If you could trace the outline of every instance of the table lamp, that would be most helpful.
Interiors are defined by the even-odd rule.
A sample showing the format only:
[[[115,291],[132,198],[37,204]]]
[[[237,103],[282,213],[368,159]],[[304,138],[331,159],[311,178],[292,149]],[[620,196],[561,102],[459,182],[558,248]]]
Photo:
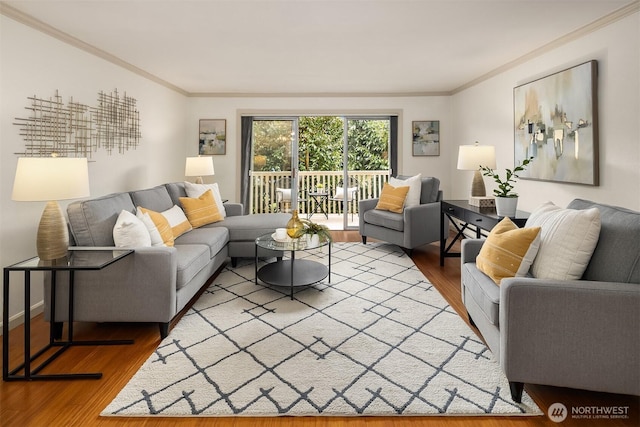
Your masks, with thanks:
[[[481,173],[480,166],[486,166],[492,169],[496,169],[495,146],[482,146],[477,142],[473,145],[463,145],[459,146],[459,150],[457,168],[459,170],[471,170],[475,171],[471,188],[471,197],[486,197],[486,190],[483,178]]]
[[[88,173],[88,163],[86,158],[38,157],[23,157],[18,160],[12,196],[12,200],[19,201],[47,201],[46,205],[39,224],[36,243],[37,253],[41,260],[48,261],[66,257],[69,245],[69,239],[66,221],[57,200],[64,200],[90,196]]]
[[[185,176],[197,176],[195,183],[202,184],[203,182],[202,176],[209,176],[214,175],[214,168],[213,161],[212,157],[187,157],[185,167]]]

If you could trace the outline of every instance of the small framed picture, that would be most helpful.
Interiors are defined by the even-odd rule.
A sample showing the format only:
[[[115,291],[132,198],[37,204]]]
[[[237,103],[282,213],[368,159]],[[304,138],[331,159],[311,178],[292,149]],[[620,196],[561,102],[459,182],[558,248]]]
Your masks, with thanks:
[[[440,152],[439,121],[435,120],[430,120],[426,121],[412,121],[412,156],[439,156]]]
[[[226,155],[226,119],[199,119],[199,146],[198,153],[201,155]]]

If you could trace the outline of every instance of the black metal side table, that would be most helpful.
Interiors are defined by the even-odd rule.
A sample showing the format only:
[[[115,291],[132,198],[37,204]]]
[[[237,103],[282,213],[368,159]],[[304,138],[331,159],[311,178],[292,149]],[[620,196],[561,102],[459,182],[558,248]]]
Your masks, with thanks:
[[[440,255],[440,265],[444,267],[444,261],[446,257],[460,257],[461,253],[454,253],[450,251],[456,241],[463,238],[465,230],[475,231],[477,238],[481,238],[481,230],[489,232],[504,218],[498,216],[494,207],[482,208],[470,205],[467,200],[446,200],[441,202]],[[510,219],[519,227],[524,227],[529,216],[528,212],[518,210],[515,216]],[[449,222],[452,224],[457,232],[452,241],[447,245],[447,236],[445,233],[445,225]],[[463,224],[459,226],[454,219],[458,220]]]
[[[37,256],[4,268],[3,305],[3,381],[28,380],[92,379],[98,379],[102,377],[102,373],[72,373],[40,374],[39,372],[69,348],[75,346],[122,345],[132,344],[134,340],[103,340],[81,341],[73,340],[74,275],[75,271],[90,270],[100,270],[133,253],[131,249],[116,250],[100,248],[91,249],[85,248],[70,248],[67,257],[52,261],[43,261]],[[32,355],[30,337],[31,333],[30,308],[30,300],[31,274],[35,271],[51,271],[51,319],[49,335],[49,343]],[[10,275],[12,271],[24,271],[24,362],[12,369],[9,366],[9,315]],[[69,295],[68,332],[66,340],[56,340],[55,326],[56,288],[57,275],[58,271],[69,271]],[[54,347],[58,347],[57,351],[33,369],[32,364],[46,352]]]
[[[309,219],[316,213],[320,213],[324,215],[327,220],[328,218],[328,214],[325,208],[325,203],[327,202],[329,194],[326,192],[309,192],[308,194],[310,197],[310,204],[307,218]]]

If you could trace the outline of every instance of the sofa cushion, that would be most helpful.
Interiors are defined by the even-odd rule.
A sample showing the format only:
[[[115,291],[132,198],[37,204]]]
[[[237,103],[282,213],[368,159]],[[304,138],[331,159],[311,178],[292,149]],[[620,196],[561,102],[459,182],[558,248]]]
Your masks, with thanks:
[[[408,186],[395,187],[389,183],[385,183],[382,189],[379,200],[374,209],[389,211],[401,214],[404,208],[404,203],[410,187]]]
[[[210,250],[210,257],[212,258],[229,242],[229,231],[224,227],[220,227],[216,228],[200,228],[194,229],[176,239],[174,243],[176,246],[181,245],[191,245],[195,244],[208,246]]]
[[[93,199],[73,202],[67,206],[67,213],[70,229],[76,245],[81,246],[116,246],[113,237],[113,229],[116,223],[117,218],[122,210],[126,210],[130,212],[135,212],[135,207],[129,194],[127,193],[117,193]]]
[[[192,226],[190,222],[185,215],[184,211],[177,205],[172,206],[174,207],[162,212],[163,215],[168,221],[173,233],[174,239],[187,232],[191,230]]]
[[[403,214],[380,210],[372,209],[365,212],[364,217],[364,222],[386,228],[399,231],[401,232],[404,231],[404,221]]]
[[[491,230],[476,259],[478,269],[488,275],[496,284],[500,284],[501,280],[508,277],[525,277],[538,251],[540,240],[540,227],[518,228],[507,216]]]
[[[212,190],[208,189],[198,197],[181,197],[180,202],[187,215],[188,220],[194,229],[207,224],[222,221],[223,217],[219,210],[213,194]]]
[[[116,221],[113,231],[114,242],[116,247],[124,247],[128,248],[147,247],[151,247],[151,238],[146,226],[136,215],[126,210],[122,210]]]
[[[543,279],[566,280],[576,280],[581,278],[590,260],[598,239],[600,231],[600,212],[595,208],[581,210],[561,208],[548,201],[542,205],[531,214],[526,223],[527,227],[541,226],[541,238],[539,250],[532,266],[532,273],[534,277]]]
[[[151,242],[151,246],[165,246],[161,236],[155,224],[148,213],[143,213],[141,209],[136,209],[136,217],[142,221],[146,228],[150,237]]]
[[[229,216],[223,221],[218,222],[206,225],[204,228],[215,227],[224,227],[228,229],[229,233],[229,241],[233,242],[240,241],[254,241],[257,237],[274,232],[276,228],[284,228],[291,217],[291,214],[281,213],[270,213],[268,214],[257,214],[238,216]]]
[[[216,204],[219,211],[223,218],[227,216],[220,192],[219,188],[218,183],[208,184],[197,184],[186,181],[184,183],[184,187],[188,197],[191,198],[197,198],[204,194],[207,190],[211,190]]]
[[[179,289],[189,283],[211,260],[209,247],[206,245],[188,244],[174,246],[176,247],[177,253],[177,267],[176,288]]]
[[[587,200],[576,199],[567,206],[572,209],[582,209],[597,208],[600,213],[601,226],[600,235],[597,244],[582,278],[586,280],[619,282],[640,284],[640,238],[640,212],[619,207],[595,203]]]
[[[406,179],[402,179],[395,177],[389,178],[389,184],[395,187],[405,186],[409,186],[409,190],[405,199],[404,207],[411,207],[416,206],[420,204],[421,193],[422,187],[422,174],[418,174],[414,176]]]
[[[157,212],[161,212],[169,209],[178,204],[173,202],[169,194],[167,188],[163,185],[162,185],[151,188],[142,190],[132,191],[129,193],[135,206],[139,207],[143,207]]]
[[[138,207],[137,210],[143,214],[148,214],[156,227],[156,228],[162,239],[164,245],[169,246],[174,246],[174,237],[172,229],[166,217],[161,213],[150,210],[142,207]]]
[[[475,263],[464,263],[461,268],[467,271],[463,271],[462,276],[465,281],[465,288],[471,295],[473,299],[483,312],[488,320],[495,326],[499,326],[499,312],[500,288],[491,278],[480,271]]]

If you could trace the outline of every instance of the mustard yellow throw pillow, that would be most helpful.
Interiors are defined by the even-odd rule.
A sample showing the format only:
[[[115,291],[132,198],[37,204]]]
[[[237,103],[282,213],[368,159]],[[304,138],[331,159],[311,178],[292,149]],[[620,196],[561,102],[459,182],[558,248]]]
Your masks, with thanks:
[[[219,210],[214,198],[213,192],[210,188],[197,198],[181,197],[179,199],[189,221],[194,229],[207,224],[218,222],[223,220],[223,217]]]
[[[498,286],[503,278],[512,277],[522,277],[526,275],[538,251],[540,243],[540,227],[518,228],[507,216],[495,226],[484,243],[476,260],[476,265],[479,270],[490,276]]]
[[[410,187],[408,186],[393,187],[393,186],[385,182],[380,197],[375,209],[381,210],[385,210],[397,213],[402,213],[403,211],[404,202]]]
[[[174,237],[172,229],[166,217],[161,213],[156,212],[145,208],[139,207],[140,211],[148,214],[155,225],[162,239],[163,243],[167,246],[174,246]]]

